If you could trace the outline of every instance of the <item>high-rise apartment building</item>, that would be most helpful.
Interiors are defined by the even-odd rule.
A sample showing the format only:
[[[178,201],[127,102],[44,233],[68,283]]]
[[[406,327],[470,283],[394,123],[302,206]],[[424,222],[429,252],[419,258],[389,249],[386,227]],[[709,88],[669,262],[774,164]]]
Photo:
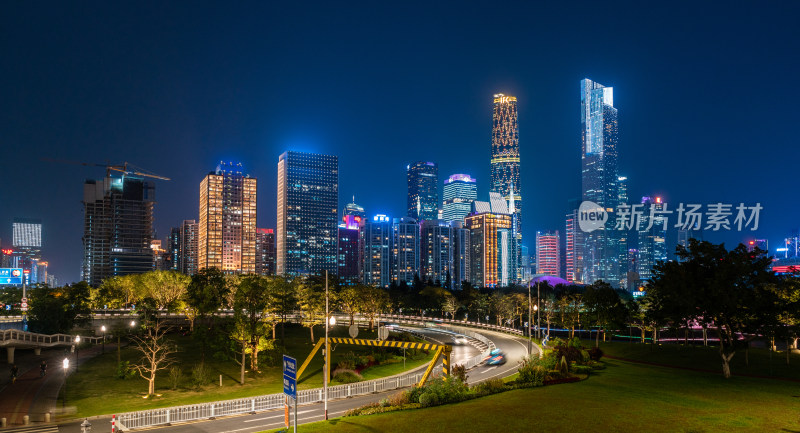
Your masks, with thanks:
[[[359,274],[361,255],[359,244],[360,225],[349,226],[345,223],[339,225],[338,230],[337,274],[341,285],[346,285],[350,286],[358,283],[360,279]],[[345,215],[345,219],[354,217]]]
[[[660,212],[665,210],[666,205],[663,201],[661,197],[642,197],[643,211],[638,232],[638,243],[637,270],[640,281],[646,281],[651,279],[653,267],[659,262],[663,262],[667,260],[666,238],[667,224],[667,218]]]
[[[88,180],[84,183],[83,192],[84,220],[82,279],[91,285],[100,285],[104,279],[116,276],[148,272],[153,268],[152,251],[150,247],[153,234],[153,209],[155,202],[154,184],[133,176],[125,176],[118,178],[108,175],[102,180]]]
[[[463,222],[464,218],[471,212],[472,204],[477,198],[477,185],[476,180],[467,174],[453,174],[444,183],[443,194],[442,219],[448,221],[458,221]]]
[[[438,186],[438,164],[431,162],[424,162],[420,161],[407,165],[407,175],[408,195],[407,200],[408,216],[418,221],[429,220],[433,220],[438,218],[439,199]]]
[[[180,226],[171,228],[168,248],[169,252],[171,269],[191,276],[197,273],[198,267],[198,238],[199,224],[194,220],[183,220]]]
[[[605,228],[586,233],[584,239],[584,255],[580,264],[581,281],[588,284],[600,279],[618,287],[620,283],[621,231],[613,230],[616,220],[614,211],[617,207],[619,198],[617,158],[618,127],[617,110],[613,104],[613,88],[607,87],[584,78],[581,82],[581,137],[582,179],[582,200],[594,202],[609,213]]]
[[[388,216],[380,214],[365,222],[361,230],[360,239],[363,261],[361,272],[361,279],[363,284],[379,287],[388,288],[391,282],[392,270],[392,240],[393,236],[392,221]]]
[[[256,258],[257,183],[257,179],[243,173],[242,163],[229,163],[221,162],[214,171],[209,173],[200,183],[200,195],[198,233],[198,270],[215,267],[226,273],[237,274],[255,273]]]
[[[445,285],[449,277],[452,287],[453,276],[452,269],[454,257],[454,245],[453,227],[449,221],[439,220],[422,221],[420,232],[421,259],[420,272],[420,278],[425,282],[429,281],[435,284],[437,282],[441,285]]]
[[[500,94],[495,94],[493,100],[493,119],[490,170],[490,192],[499,193],[507,203],[513,203],[512,222],[512,250],[510,259],[512,268],[511,278],[512,282],[520,282],[522,271],[521,267],[522,223],[522,189],[520,177],[520,153],[518,120],[517,97]]]
[[[452,262],[451,271],[452,289],[459,290],[463,289],[463,282],[470,281],[470,268],[471,264],[470,257],[470,231],[465,227],[463,222],[457,221],[451,221],[453,246],[452,249]]]
[[[415,219],[408,217],[394,218],[392,226],[392,234],[391,245],[392,255],[391,259],[392,275],[391,277],[392,281],[398,284],[405,282],[409,285],[413,284],[414,277],[419,275],[420,253],[420,228]]]
[[[561,271],[561,254],[560,249],[561,243],[559,231],[557,230],[552,232],[537,232],[536,243],[536,259],[537,273],[560,277]]]
[[[289,151],[280,156],[278,166],[277,223],[277,274],[289,276],[312,274],[327,271],[331,274],[337,274],[338,209],[338,156]]]
[[[276,246],[274,229],[268,228],[258,228],[256,231],[256,266],[255,273],[259,275],[264,275],[271,276],[276,274]]]

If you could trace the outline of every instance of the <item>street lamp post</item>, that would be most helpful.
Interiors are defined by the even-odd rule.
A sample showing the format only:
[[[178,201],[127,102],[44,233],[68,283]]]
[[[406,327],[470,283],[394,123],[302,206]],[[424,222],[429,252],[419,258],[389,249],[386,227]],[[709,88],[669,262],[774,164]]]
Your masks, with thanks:
[[[540,306],[539,307],[540,302],[540,282],[537,281],[537,309],[536,307],[537,315],[537,338],[541,339],[541,337],[540,314],[539,312]]]
[[[62,408],[64,408],[66,403],[67,397],[67,374],[69,367],[70,362],[68,357],[65,357],[62,363],[64,374],[64,395],[62,401]]]
[[[532,323],[531,318],[531,293],[530,284],[528,284],[528,320],[527,325],[528,344],[527,347],[529,357],[532,349],[531,332],[531,327]]]
[[[328,275],[328,271],[326,269],[325,274],[326,281],[325,282],[325,306],[326,310],[325,315],[325,356],[323,368],[324,376],[324,419],[328,421],[328,377],[329,373],[328,371],[330,352],[328,340],[329,322],[330,318],[329,313]]]
[[[104,325],[100,327],[103,334],[102,343],[102,350],[101,354],[104,354],[105,339],[106,331],[107,327]]]
[[[79,352],[79,346],[81,339],[80,335],[78,335],[74,338],[75,356],[75,364],[77,370]]]

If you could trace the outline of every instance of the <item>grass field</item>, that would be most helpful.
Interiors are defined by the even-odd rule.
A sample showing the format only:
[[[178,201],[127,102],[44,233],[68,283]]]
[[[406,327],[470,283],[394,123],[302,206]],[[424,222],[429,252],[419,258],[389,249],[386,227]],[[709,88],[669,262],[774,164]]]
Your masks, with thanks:
[[[74,406],[77,412],[70,415],[79,417],[103,414],[109,414],[164,407],[247,397],[282,392],[281,366],[264,367],[260,373],[247,373],[244,386],[239,383],[239,365],[229,360],[219,360],[208,354],[205,361],[211,377],[211,383],[198,388],[191,384],[191,370],[200,360],[201,345],[197,340],[187,336],[171,335],[180,350],[175,356],[176,363],[183,371],[177,390],[171,390],[168,383],[168,371],[159,372],[156,381],[157,396],[145,399],[148,382],[138,377],[131,379],[119,379],[115,377],[117,366],[117,355],[115,350],[111,350],[82,364],[77,372],[68,376],[67,397],[68,406]],[[313,348],[308,329],[288,324],[286,331],[286,352],[302,363]],[[321,350],[315,356],[298,382],[298,389],[321,387],[323,382]],[[396,357],[391,362],[365,369],[362,373],[365,379],[388,376],[399,373],[403,370],[403,357]],[[340,345],[332,351],[332,366],[336,366],[337,358],[348,352],[365,353],[380,349]],[[406,358],[406,370],[428,363],[432,355],[420,354],[416,359]],[[141,355],[130,346],[122,349],[122,361],[135,362]],[[347,337],[347,327],[336,326],[330,336]],[[377,332],[361,329],[358,338],[377,339]],[[218,386],[220,374],[222,378],[222,386]],[[320,333],[315,331],[315,337],[320,339]]]
[[[377,415],[341,418],[302,426],[303,432],[346,432],[493,431],[622,432],[735,432],[756,431],[763,432],[800,432],[800,386],[796,383],[778,380],[736,377],[726,380],[720,375],[638,364],[607,359],[607,368],[578,383],[511,391],[452,405]]]
[[[706,369],[721,373],[721,359],[717,347],[691,346],[686,346],[671,344],[658,345],[616,342],[601,342],[600,346],[606,354],[635,360],[689,368]],[[731,361],[731,370],[733,375],[741,374],[746,375],[800,379],[800,354],[790,354],[790,364],[787,365],[785,352],[775,352],[771,354],[765,349],[754,349],[749,350],[747,356],[744,350],[739,350]],[[584,340],[583,345],[593,347],[595,342]]]

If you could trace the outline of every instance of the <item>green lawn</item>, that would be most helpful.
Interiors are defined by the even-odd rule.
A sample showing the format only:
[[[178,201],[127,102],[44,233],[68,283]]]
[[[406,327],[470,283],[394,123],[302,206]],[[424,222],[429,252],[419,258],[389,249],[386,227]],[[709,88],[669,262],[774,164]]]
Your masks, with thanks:
[[[498,431],[611,432],[687,432],[755,431],[764,432],[800,430],[800,386],[796,383],[777,380],[735,377],[725,381],[720,375],[644,365],[607,359],[607,368],[581,382],[506,392],[461,403],[431,408],[367,416],[342,418],[302,426],[303,432],[341,432]]]
[[[721,372],[722,368],[721,359],[717,347],[689,346],[670,344],[658,345],[634,343],[612,342],[600,342],[600,347],[606,354],[641,361],[691,368],[706,369]],[[800,379],[800,354],[790,354],[790,363],[787,365],[785,352],[775,352],[771,354],[765,349],[750,349],[747,357],[744,350],[738,351],[731,361],[731,370],[733,375],[742,374]],[[583,340],[583,344],[589,347],[594,347],[594,341]]]
[[[106,414],[247,397],[282,392],[281,368],[279,364],[272,367],[263,367],[259,374],[247,372],[244,386],[239,383],[240,367],[234,362],[215,359],[209,352],[206,357],[206,366],[210,371],[211,383],[198,389],[191,384],[191,372],[193,367],[200,362],[201,345],[197,340],[187,336],[173,335],[172,339],[178,344],[179,351],[175,356],[183,374],[177,390],[168,389],[168,371],[159,372],[156,381],[157,396],[145,399],[148,383],[142,378],[120,379],[115,378],[117,354],[115,350],[108,350],[105,354],[89,360],[80,366],[79,371],[68,376],[67,405],[76,407],[77,412],[70,416],[80,417]],[[288,325],[286,331],[286,353],[302,363],[313,348],[308,328],[302,328],[296,325]],[[322,366],[322,354],[320,349],[298,381],[298,389],[321,387],[323,383]],[[403,371],[403,357],[396,357],[390,363],[365,369],[361,374],[367,379],[391,375]],[[363,354],[382,349],[339,345],[332,352],[332,365],[334,369],[338,358],[350,351]],[[408,358],[406,365],[409,370],[430,361],[432,354],[421,355],[415,359]],[[135,362],[141,355],[130,346],[122,349],[122,359]],[[348,336],[346,326],[336,326],[330,336],[341,337]],[[361,329],[358,338],[377,339],[377,332]],[[322,333],[315,329],[315,338],[319,339]],[[222,386],[218,385],[222,374]]]

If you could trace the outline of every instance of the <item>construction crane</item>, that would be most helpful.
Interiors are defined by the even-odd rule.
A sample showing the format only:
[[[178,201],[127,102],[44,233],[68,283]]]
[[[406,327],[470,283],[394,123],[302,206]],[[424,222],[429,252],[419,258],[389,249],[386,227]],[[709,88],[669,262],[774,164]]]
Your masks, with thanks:
[[[113,164],[109,163],[103,164],[64,160],[58,160],[50,158],[42,158],[42,160],[59,163],[96,167],[106,167],[107,176],[110,176],[112,170],[118,172],[128,175],[132,175],[153,178],[168,181],[172,179],[166,177],[160,176],[153,173],[146,172],[146,170],[137,167],[124,161],[122,164]]]

